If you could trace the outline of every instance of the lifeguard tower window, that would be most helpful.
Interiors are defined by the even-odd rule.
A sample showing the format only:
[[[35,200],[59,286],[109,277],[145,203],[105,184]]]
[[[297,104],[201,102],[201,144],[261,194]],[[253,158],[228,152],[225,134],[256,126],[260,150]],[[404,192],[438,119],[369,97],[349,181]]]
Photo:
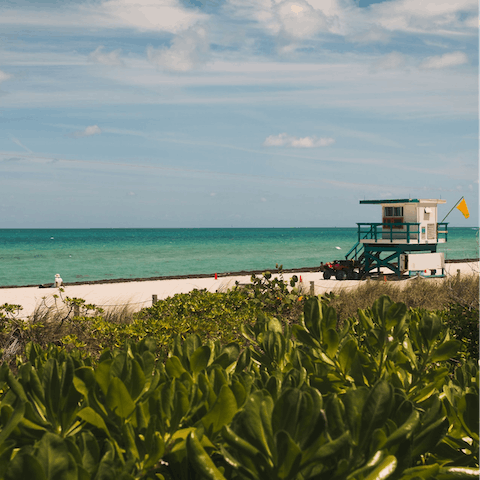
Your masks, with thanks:
[[[395,224],[390,228],[401,229],[402,225],[404,219],[403,214],[403,207],[393,207],[389,206],[384,208],[383,224]]]
[[[384,216],[387,217],[403,217],[403,207],[385,207],[384,209],[385,213]]]

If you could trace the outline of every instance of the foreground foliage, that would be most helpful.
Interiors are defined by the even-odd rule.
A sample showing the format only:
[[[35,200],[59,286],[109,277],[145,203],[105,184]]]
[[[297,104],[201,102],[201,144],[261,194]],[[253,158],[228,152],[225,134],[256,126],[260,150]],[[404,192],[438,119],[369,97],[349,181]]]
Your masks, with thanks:
[[[56,299],[55,307],[46,309],[39,308],[29,321],[19,319],[17,315],[22,307],[18,305],[0,305],[0,358],[9,361],[23,354],[27,343],[31,341],[45,347],[50,343],[80,349],[97,358],[103,349],[123,346],[126,340],[139,341],[147,337],[153,339],[159,349],[156,355],[165,355],[172,346],[174,338],[179,335],[199,334],[204,342],[219,340],[223,343],[235,342],[242,344],[241,325],[253,324],[259,312],[276,315],[288,322],[297,322],[303,308],[301,288],[297,288],[298,278],[294,277],[288,284],[283,278],[280,265],[280,277],[274,277],[267,271],[260,277],[252,276],[250,285],[238,285],[233,289],[221,292],[210,292],[206,290],[194,290],[186,294],[177,294],[129,316],[125,309],[107,311],[87,303],[83,299],[66,297],[62,289]]]
[[[301,479],[397,479],[402,480],[429,479],[478,478],[478,362],[463,355],[461,342],[452,338],[440,315],[411,309],[384,296],[338,328],[335,309],[316,298],[306,299],[300,323],[291,325],[263,313],[254,324],[244,326],[245,348],[236,343],[202,340],[198,334],[175,339],[165,362],[156,362],[156,344],[150,339],[127,343],[122,349],[104,350],[97,363],[77,350],[70,352],[54,344],[45,349],[31,342],[15,376],[5,363],[0,369],[0,479],[210,479]]]

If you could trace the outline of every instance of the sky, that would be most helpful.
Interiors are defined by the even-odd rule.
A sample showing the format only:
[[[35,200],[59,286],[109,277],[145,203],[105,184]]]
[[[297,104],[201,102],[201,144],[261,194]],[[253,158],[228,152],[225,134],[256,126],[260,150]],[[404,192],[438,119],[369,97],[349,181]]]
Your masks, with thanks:
[[[358,204],[362,199],[440,198],[448,201],[438,208],[442,219],[463,195],[471,214],[467,220],[456,208],[447,219],[451,226],[478,226],[479,187],[478,4],[476,0],[153,0],[2,0],[0,10],[0,228],[356,227],[356,222],[381,222],[380,206]]]

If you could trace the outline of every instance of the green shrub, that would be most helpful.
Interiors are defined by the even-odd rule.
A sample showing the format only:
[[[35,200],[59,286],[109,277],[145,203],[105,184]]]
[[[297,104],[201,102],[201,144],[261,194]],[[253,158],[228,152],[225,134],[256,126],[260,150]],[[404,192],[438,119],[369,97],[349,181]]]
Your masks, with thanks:
[[[5,363],[0,367],[0,480],[21,479],[88,479],[243,480],[372,479],[411,480],[419,478],[478,478],[478,366],[476,361],[462,361],[460,341],[452,339],[441,317],[382,297],[338,329],[335,309],[316,298],[306,299],[301,320],[296,326],[267,315],[260,315],[258,321],[242,328],[249,345],[242,349],[239,344],[202,339],[199,333],[175,338],[164,362],[156,362],[156,344],[150,339],[127,341],[122,348],[104,350],[96,362],[79,351],[51,345],[45,349],[30,342],[15,375]]]

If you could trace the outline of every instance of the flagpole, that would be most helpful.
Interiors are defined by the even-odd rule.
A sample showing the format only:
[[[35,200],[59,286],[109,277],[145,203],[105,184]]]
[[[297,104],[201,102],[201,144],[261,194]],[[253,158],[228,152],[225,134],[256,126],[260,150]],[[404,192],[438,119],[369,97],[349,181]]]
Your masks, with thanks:
[[[464,200],[464,196],[462,196],[452,208],[447,214],[444,218],[441,223],[445,222],[444,221],[448,216],[457,206],[462,200],[463,198]]]

